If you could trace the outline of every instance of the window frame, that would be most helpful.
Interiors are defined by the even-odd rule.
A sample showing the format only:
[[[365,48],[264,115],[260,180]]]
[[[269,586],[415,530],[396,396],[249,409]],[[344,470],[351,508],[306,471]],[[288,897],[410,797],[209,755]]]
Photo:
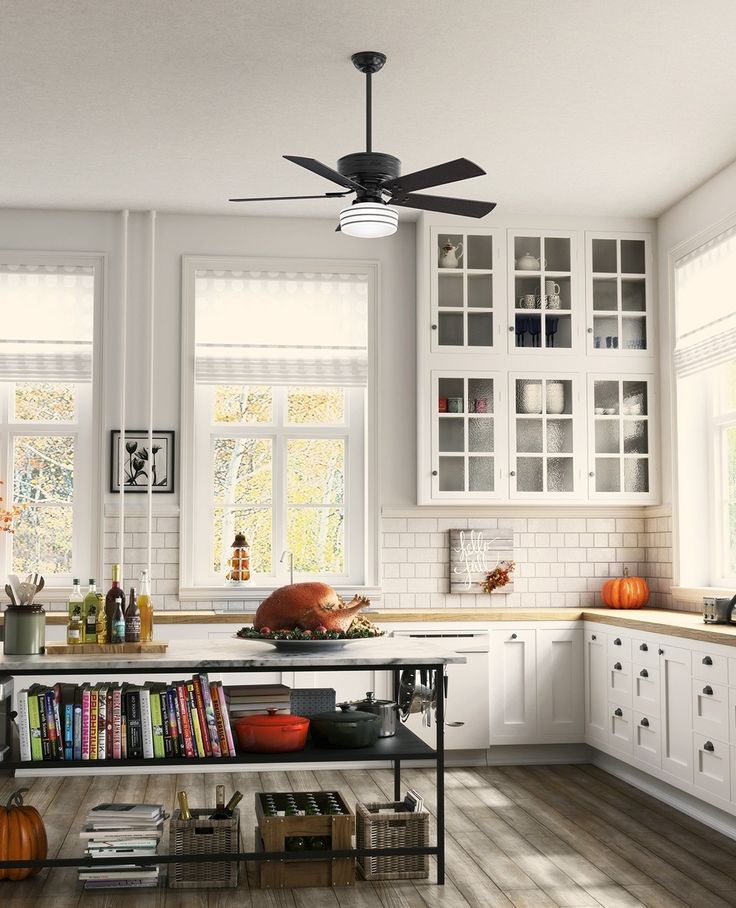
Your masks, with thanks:
[[[259,271],[350,274],[365,275],[368,287],[368,378],[365,408],[361,416],[363,467],[361,478],[354,476],[345,484],[346,515],[349,497],[355,494],[355,481],[361,481],[364,504],[362,519],[357,526],[352,522],[346,533],[346,556],[349,549],[348,533],[363,537],[353,544],[362,555],[362,565],[346,565],[352,576],[335,577],[332,586],[342,594],[377,595],[380,591],[378,585],[379,451],[377,438],[379,354],[379,309],[380,263],[375,261],[257,258],[222,256],[185,256],[182,260],[182,357],[181,417],[182,450],[194,454],[182,458],[180,498],[181,514],[179,599],[184,600],[236,601],[259,600],[288,579],[288,567],[279,565],[280,551],[272,550],[273,567],[278,570],[272,578],[259,577],[253,585],[235,588],[225,586],[224,581],[212,582],[213,573],[203,583],[203,545],[197,543],[194,515],[204,513],[202,507],[211,508],[212,502],[204,503],[203,483],[195,482],[195,460],[199,463],[210,445],[212,426],[217,427],[217,437],[229,437],[236,426],[239,434],[273,437],[277,429],[286,437],[318,437],[322,434],[346,437],[346,471],[354,457],[346,427],[297,425],[279,427],[263,424],[242,426],[231,423],[213,424],[209,415],[197,411],[203,397],[195,392],[195,276],[198,271]],[[274,470],[281,469],[284,486],[286,465],[274,454]],[[350,400],[350,388],[346,388],[346,406]],[[308,575],[298,575],[298,580],[309,579]],[[210,431],[201,432],[202,425],[207,425]]]
[[[715,544],[713,550],[711,569],[712,582],[715,586],[732,587],[736,582],[736,572],[730,575],[726,569],[730,561],[729,552],[729,529],[728,468],[727,435],[729,429],[736,429],[736,408],[725,410],[724,368],[721,366],[712,389],[714,403],[711,422],[711,435],[713,472],[710,493],[710,499],[713,509],[712,521]]]
[[[90,576],[101,574],[103,543],[101,530],[103,502],[102,466],[104,459],[104,435],[102,431],[103,371],[103,326],[107,319],[109,304],[107,289],[107,255],[103,253],[90,253],[0,250],[0,264],[12,266],[37,266],[82,267],[91,269],[93,278],[92,382],[90,392],[75,398],[75,423],[10,420],[12,409],[11,396],[15,381],[0,382],[1,413],[0,424],[0,476],[4,481],[3,492],[4,506],[12,506],[14,494],[13,459],[13,441],[18,436],[47,435],[74,435],[78,442],[75,454],[72,552],[72,572],[45,577],[44,600],[48,602],[64,602],[71,590],[73,577],[83,575],[86,569]],[[9,572],[12,538],[9,533],[0,535],[0,564],[0,571]]]

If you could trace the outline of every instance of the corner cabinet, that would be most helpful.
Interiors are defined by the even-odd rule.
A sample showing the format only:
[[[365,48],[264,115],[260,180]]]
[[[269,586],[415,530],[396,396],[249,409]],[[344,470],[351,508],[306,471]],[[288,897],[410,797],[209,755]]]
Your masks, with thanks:
[[[420,227],[418,234],[418,504],[452,504],[497,502],[650,504],[657,502],[656,368],[651,239],[648,234],[551,230]]]

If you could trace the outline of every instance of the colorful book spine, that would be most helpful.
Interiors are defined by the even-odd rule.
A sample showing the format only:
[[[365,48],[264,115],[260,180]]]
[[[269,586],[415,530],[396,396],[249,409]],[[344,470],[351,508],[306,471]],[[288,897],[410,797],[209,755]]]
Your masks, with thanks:
[[[98,692],[98,712],[97,735],[97,752],[99,761],[107,758],[107,737],[106,733],[107,725],[107,696],[108,690],[107,686],[102,686]]]
[[[53,689],[47,689],[44,695],[47,726],[47,731],[49,746],[49,758],[53,760],[59,759],[59,738],[56,717],[55,697]]]
[[[217,692],[220,703],[221,712],[230,756],[236,756],[236,751],[232,734],[224,689],[221,682],[217,682]]]
[[[188,694],[185,682],[177,682],[176,685],[178,709],[179,714],[178,718],[181,722],[183,735],[184,751],[185,756],[190,758],[195,756],[194,743],[188,705]]]
[[[150,691],[150,714],[153,744],[153,757],[161,760],[165,755],[163,717],[162,715],[160,691],[155,689]]]
[[[113,704],[114,684],[107,689],[106,706],[106,725],[105,730],[106,754],[108,759],[113,759],[113,719],[114,711]]]
[[[139,690],[142,749],[142,754],[145,759],[153,759],[154,755],[152,712],[151,707],[150,690],[145,687]]]
[[[95,760],[98,758],[98,734],[99,712],[99,687],[93,686],[90,691],[89,739],[89,760]]]
[[[182,755],[182,740],[180,736],[179,725],[177,718],[177,711],[178,701],[176,691],[171,687],[167,685],[166,692],[167,714],[169,727],[171,738],[172,756],[178,757]]]
[[[209,681],[206,674],[194,675],[195,692],[195,696],[198,696],[198,706],[206,728],[207,737],[209,740],[211,755],[218,758],[222,756],[220,744],[215,719],[210,689]]]
[[[63,703],[64,752],[64,759],[69,760],[73,760],[74,712],[74,706],[73,702]]]
[[[43,761],[43,750],[40,713],[38,695],[36,690],[37,686],[35,685],[28,690],[28,706],[29,726],[31,746],[31,757],[32,761]]]
[[[115,687],[112,692],[112,755],[113,759],[121,759],[122,755],[121,742],[121,732],[122,712],[121,707],[122,691],[120,687]]]
[[[127,731],[127,759],[139,759],[143,757],[143,750],[141,716],[141,708],[140,691],[137,689],[129,689],[126,693]]]
[[[211,701],[214,713],[218,737],[222,756],[229,756],[229,750],[217,689],[217,684],[211,681],[210,688]]]
[[[28,689],[19,692],[17,699],[17,721],[19,733],[20,755],[20,760],[30,762],[32,759],[30,725],[29,720]]]
[[[55,745],[56,759],[64,760],[64,727],[62,721],[61,696],[61,686],[58,682],[51,690],[51,705],[53,713],[54,724],[56,732]]]
[[[90,760],[90,744],[91,732],[90,728],[91,694],[91,688],[86,684],[83,689],[82,700],[82,760]]]
[[[75,692],[73,712],[73,759],[78,760],[82,760],[82,712],[83,708],[82,703],[83,690],[78,686]]]
[[[194,680],[187,682],[187,688],[190,710],[197,749],[197,756],[202,757],[211,756],[211,746],[209,743],[208,736],[204,722],[204,717],[200,711],[197,703]]]
[[[164,753],[164,758],[172,758],[175,756],[169,718],[167,690],[164,688],[159,692],[160,710],[161,715]]]

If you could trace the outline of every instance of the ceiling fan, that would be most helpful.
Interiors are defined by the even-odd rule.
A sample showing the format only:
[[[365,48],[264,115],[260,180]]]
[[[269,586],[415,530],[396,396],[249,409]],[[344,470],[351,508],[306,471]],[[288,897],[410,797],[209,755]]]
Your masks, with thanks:
[[[343,198],[354,193],[356,197],[351,206],[342,210],[337,230],[353,236],[368,237],[386,236],[395,232],[398,224],[398,211],[394,206],[419,209],[476,218],[482,218],[495,208],[496,203],[491,202],[418,194],[417,191],[486,174],[482,168],[464,157],[409,174],[401,175],[401,161],[393,155],[372,151],[372,75],[380,71],[386,61],[386,54],[370,51],[352,54],[351,58],[355,67],[366,76],[366,151],[349,154],[340,158],[334,169],[312,158],[284,155],[286,159],[343,187],[343,191],[327,192],[321,195],[248,198],[231,198],[230,202],[247,202],[327,198]]]

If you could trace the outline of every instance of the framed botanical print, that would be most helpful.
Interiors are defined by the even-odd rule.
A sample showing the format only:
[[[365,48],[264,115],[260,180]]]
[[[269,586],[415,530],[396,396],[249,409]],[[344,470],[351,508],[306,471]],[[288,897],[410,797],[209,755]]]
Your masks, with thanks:
[[[147,493],[150,480],[153,493],[174,493],[174,458],[175,432],[171,430],[153,430],[151,443],[149,451],[149,430],[126,430],[124,446],[122,442],[120,430],[111,430],[110,492],[120,492],[120,465],[122,460],[124,492]]]

